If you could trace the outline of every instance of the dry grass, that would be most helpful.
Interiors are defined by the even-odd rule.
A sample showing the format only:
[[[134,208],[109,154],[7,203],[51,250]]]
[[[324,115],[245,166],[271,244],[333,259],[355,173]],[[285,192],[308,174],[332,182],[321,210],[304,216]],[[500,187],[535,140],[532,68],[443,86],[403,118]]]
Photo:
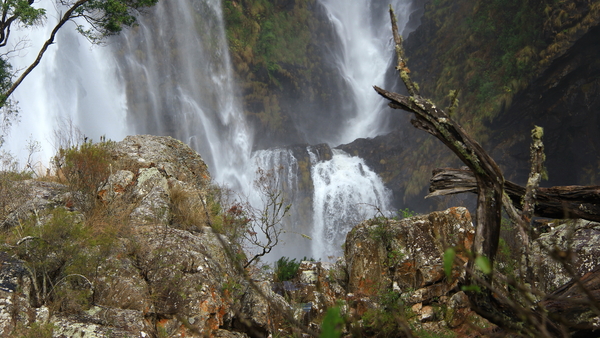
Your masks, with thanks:
[[[175,184],[170,188],[171,208],[172,217],[171,224],[174,227],[190,231],[199,231],[204,226],[209,224],[206,211],[198,192],[189,189],[179,184]]]

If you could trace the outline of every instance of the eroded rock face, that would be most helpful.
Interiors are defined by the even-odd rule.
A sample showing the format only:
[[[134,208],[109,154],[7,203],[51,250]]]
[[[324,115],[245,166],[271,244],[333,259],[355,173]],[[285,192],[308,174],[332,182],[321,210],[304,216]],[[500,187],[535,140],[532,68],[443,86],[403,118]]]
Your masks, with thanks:
[[[189,206],[201,207],[206,201],[210,175],[201,157],[186,145],[169,137],[141,135],[128,137],[121,142],[109,144],[115,171],[98,188],[96,197],[106,218],[98,226],[109,226],[111,222],[124,223],[116,227],[118,234],[95,268],[95,275],[81,276],[84,287],[93,289],[93,298],[80,309],[63,312],[59,309],[49,310],[38,294],[46,292],[46,299],[50,299],[48,290],[35,290],[34,279],[26,263],[0,252],[0,334],[5,335],[27,327],[34,323],[54,325],[54,337],[151,337],[163,334],[173,337],[248,337],[245,333],[234,331],[247,330],[255,337],[265,337],[276,327],[273,319],[276,315],[269,303],[263,300],[238,271],[222,246],[230,244],[227,238],[214,232],[206,222],[206,217],[191,220],[190,232],[173,221],[173,194],[178,193],[199,201]],[[25,201],[3,220],[5,228],[12,227],[36,214],[38,224],[43,225],[46,220],[42,215],[48,210],[62,208],[75,211],[78,221],[87,225],[88,217],[98,217],[74,210],[71,202],[73,194],[66,185],[48,182],[26,181],[18,184],[26,186],[28,193],[23,195]],[[235,325],[243,319],[251,324],[247,326]],[[277,302],[289,307],[282,297]]]
[[[348,291],[355,294],[370,296],[375,295],[383,288],[394,288],[397,292],[404,293],[411,292],[412,302],[417,303],[446,294],[454,285],[445,281],[442,256],[447,247],[457,247],[457,254],[463,262],[466,262],[465,251],[471,247],[474,234],[474,230],[468,209],[457,207],[444,211],[402,220],[377,220],[363,222],[349,233],[346,240],[345,255],[349,278],[348,283]],[[457,269],[456,274],[460,273]]]
[[[565,264],[571,268],[579,278],[600,265],[600,231],[600,224],[583,220],[570,220],[555,227],[548,232],[543,234],[533,243],[531,264],[534,270],[534,274],[539,282],[538,288],[546,292],[551,292],[560,286],[572,280],[573,276],[568,272]]]

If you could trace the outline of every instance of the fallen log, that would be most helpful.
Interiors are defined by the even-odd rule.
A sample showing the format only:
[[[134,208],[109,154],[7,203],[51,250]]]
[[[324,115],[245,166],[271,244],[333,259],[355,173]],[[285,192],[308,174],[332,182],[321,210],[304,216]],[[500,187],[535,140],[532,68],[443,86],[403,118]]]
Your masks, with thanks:
[[[557,186],[548,188],[538,187],[536,191],[534,214],[540,217],[560,219],[583,219],[600,222],[600,186]],[[425,198],[469,192],[478,194],[476,179],[474,175],[469,169],[442,168],[433,170],[433,175],[430,181],[429,193]],[[522,202],[527,188],[506,180],[503,187],[516,209],[522,209]]]

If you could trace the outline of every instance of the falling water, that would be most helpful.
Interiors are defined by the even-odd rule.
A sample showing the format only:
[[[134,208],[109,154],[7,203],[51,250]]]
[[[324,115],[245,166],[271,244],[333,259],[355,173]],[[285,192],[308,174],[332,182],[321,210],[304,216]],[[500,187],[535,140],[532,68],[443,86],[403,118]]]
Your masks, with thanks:
[[[358,222],[371,217],[379,211],[386,212],[390,198],[389,193],[378,176],[366,166],[361,158],[351,156],[339,150],[333,150],[333,158],[329,161],[318,162],[315,160],[312,170],[312,176],[314,184],[314,223],[312,252],[313,256],[322,259],[334,259],[342,254],[341,245],[345,240],[346,235]]]
[[[14,127],[9,139],[9,148],[16,153],[21,153],[29,136],[42,143],[44,149],[40,157],[48,159],[54,151],[54,132],[66,121],[70,121],[86,135],[98,141],[101,134],[117,141],[130,133],[169,135],[188,143],[202,154],[216,180],[238,189],[248,191],[254,168],[281,168],[281,186],[297,208],[288,226],[291,234],[303,233],[312,236],[312,242],[292,236],[278,254],[299,257],[304,255],[322,259],[341,253],[340,247],[347,232],[358,221],[388,207],[388,195],[380,178],[360,159],[335,150],[330,161],[316,155],[316,148],[309,147],[304,150],[308,159],[301,164],[292,152],[281,148],[251,153],[253,135],[237,102],[224,28],[223,15],[220,0],[170,0],[161,2],[138,19],[140,25],[108,40],[105,47],[92,46],[69,26],[63,29],[36,70],[23,83],[15,93],[21,112],[21,122]],[[370,137],[386,132],[383,103],[372,90],[372,85],[384,85],[384,74],[389,67],[393,54],[389,31],[386,3],[380,0],[321,0],[343,44],[333,56],[340,76],[353,90],[354,109],[344,112],[341,136],[331,141],[331,145],[352,141],[358,137]],[[23,68],[34,59],[37,49],[47,37],[57,14],[55,8],[48,8],[48,23],[30,36],[32,47],[27,56],[13,59],[16,67]],[[411,11],[409,0],[396,0],[392,3],[399,17],[400,28],[406,24]]]
[[[333,23],[342,44],[341,49],[334,56],[340,74],[352,89],[353,98],[356,103],[356,109],[346,113],[346,118],[343,124],[343,131],[340,138],[336,144],[349,143],[358,138],[373,137],[384,133],[390,130],[385,124],[386,120],[384,115],[386,107],[382,98],[372,89],[373,85],[384,86],[385,74],[390,67],[394,55],[391,37],[390,21],[388,11],[389,0],[320,0],[327,10],[329,19]],[[395,0],[390,2],[397,14],[399,27],[405,34],[404,28],[408,24],[410,15],[413,11],[413,0]]]
[[[25,147],[29,141],[39,142],[42,148],[36,159],[47,166],[47,162],[57,149],[58,145],[55,139],[55,132],[69,133],[70,126],[75,126],[85,135],[96,140],[102,135],[112,139],[121,139],[130,132],[126,123],[126,100],[122,85],[115,76],[115,63],[109,50],[98,46],[92,47],[88,41],[75,31],[75,26],[71,23],[67,23],[57,36],[54,44],[50,46],[40,64],[24,81],[17,89],[12,97],[18,104],[20,112],[20,123],[15,123],[11,129],[7,139],[7,149],[22,159],[26,152]],[[45,25],[31,30],[18,30],[12,33],[13,42],[26,41],[30,47],[21,50],[11,60],[14,69],[24,69],[32,63],[42,45],[49,36],[50,32],[57,20],[57,10],[46,2],[42,2],[47,5],[47,21]],[[19,48],[25,46],[21,44],[13,47]]]
[[[339,143],[350,142],[360,137],[371,137],[382,134],[389,130],[385,124],[383,100],[372,89],[373,85],[384,86],[385,74],[390,67],[394,56],[387,7],[388,1],[366,0],[345,1],[341,0],[320,0],[328,12],[342,43],[341,51],[334,55],[341,75],[352,89],[356,110],[347,113]],[[368,168],[362,159],[334,150],[334,157],[329,161],[314,161],[311,174],[314,185],[313,210],[312,253],[315,258],[327,260],[342,254],[341,246],[349,230],[359,222],[382,212],[387,214],[391,196],[378,176]],[[412,0],[396,0],[391,3],[397,14],[399,27],[405,27],[413,8]]]
[[[119,57],[119,73],[126,87],[128,108],[128,123],[133,126],[135,132],[172,136],[184,141],[200,152],[211,169],[214,178],[219,182],[227,182],[232,188],[241,189],[247,185],[246,171],[249,161],[252,137],[239,104],[235,101],[233,78],[225,33],[221,4],[220,0],[191,1],[187,0],[161,1],[153,10],[153,15],[143,16],[139,21],[139,26],[123,35],[111,46]]]

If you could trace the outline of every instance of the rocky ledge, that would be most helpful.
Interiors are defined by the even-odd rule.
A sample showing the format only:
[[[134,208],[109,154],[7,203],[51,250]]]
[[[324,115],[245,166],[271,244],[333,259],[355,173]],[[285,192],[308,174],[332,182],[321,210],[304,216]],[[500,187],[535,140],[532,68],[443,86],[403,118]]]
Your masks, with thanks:
[[[131,136],[120,142],[92,146],[107,150],[108,163],[96,159],[96,171],[104,162],[106,175],[93,190],[93,204],[68,178],[74,178],[68,154],[57,178],[40,180],[2,180],[0,188],[12,193],[10,201],[4,201],[0,255],[0,336],[74,337],[231,337],[318,336],[323,322],[331,324],[330,313],[334,313],[338,329],[345,336],[397,336],[408,329],[417,334],[452,335],[484,334],[491,331],[492,325],[471,311],[468,298],[460,288],[474,233],[469,212],[464,208],[455,208],[400,220],[377,217],[359,224],[347,236],[344,255],[334,263],[303,261],[291,280],[273,280],[273,273],[266,273],[256,267],[240,268],[247,259],[233,232],[218,222],[220,212],[208,171],[201,157],[186,145],[169,137]],[[594,244],[600,232],[600,224],[582,222],[554,226],[537,239],[531,249],[541,290],[550,292],[568,279],[573,267],[580,275],[595,268],[599,252]],[[445,267],[444,251],[453,247],[457,258],[449,275]],[[548,249],[569,259],[569,266],[548,259]]]

